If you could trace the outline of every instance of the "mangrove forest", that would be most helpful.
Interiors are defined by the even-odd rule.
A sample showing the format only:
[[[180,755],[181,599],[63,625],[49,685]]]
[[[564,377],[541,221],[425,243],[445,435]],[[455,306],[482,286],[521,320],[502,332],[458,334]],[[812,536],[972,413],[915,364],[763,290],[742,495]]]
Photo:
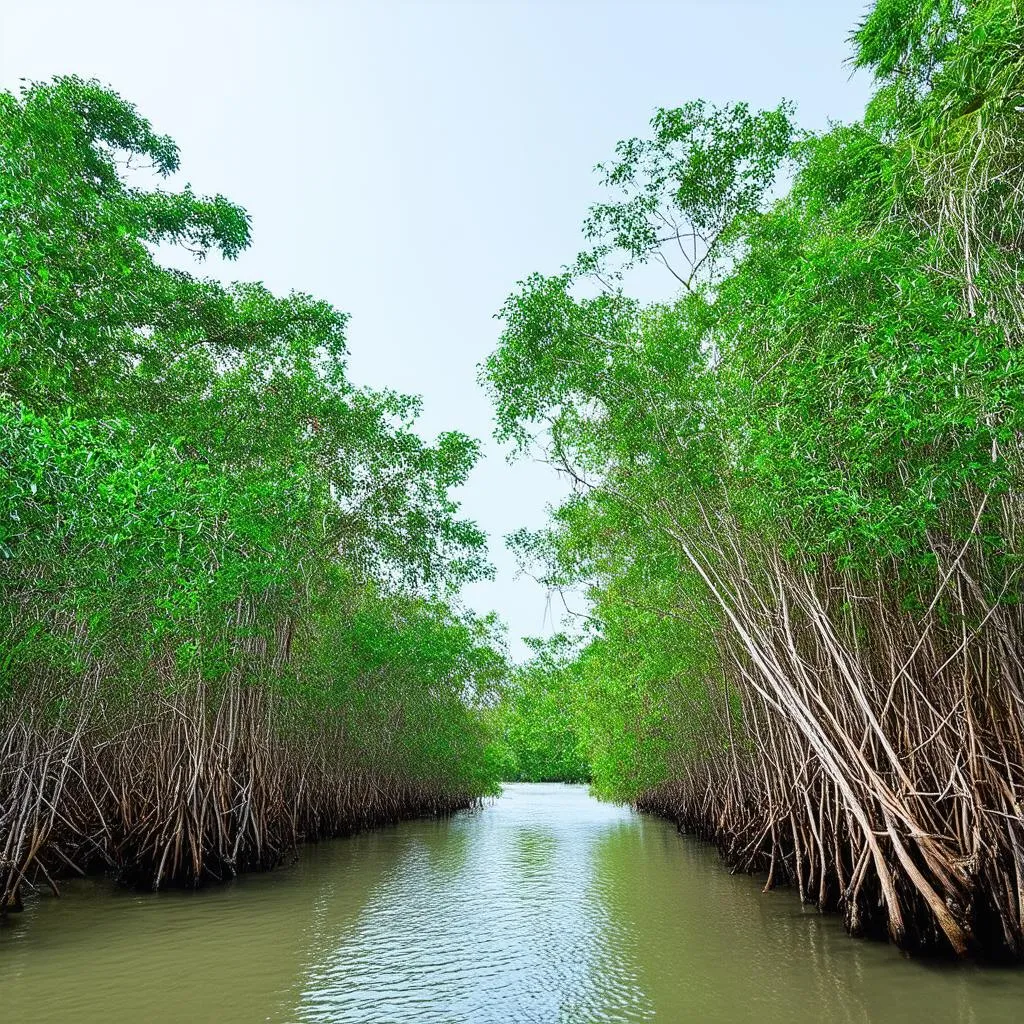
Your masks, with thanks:
[[[498,615],[471,610],[465,588],[493,577],[486,532],[463,512],[461,496],[483,444],[455,428],[426,438],[420,398],[351,379],[347,314],[322,298],[201,272],[230,265],[251,243],[250,213],[230,199],[177,185],[179,146],[108,84],[68,74],[0,93],[0,929],[58,895],[73,915],[75,886],[100,877],[129,892],[212,890],[244,873],[334,870],[392,916],[440,929],[449,908],[452,964],[501,945],[485,926],[546,928],[544,905],[563,923],[544,935],[567,973],[604,920],[588,882],[552,883],[556,849],[572,849],[627,918],[631,885],[656,934],[671,934],[656,911],[682,871],[749,907],[732,882],[831,914],[837,928],[927,957],[1024,962],[1024,51],[1021,0],[874,0],[850,35],[851,70],[872,83],[862,118],[807,131],[796,106],[694,101],[657,110],[643,134],[608,145],[590,206],[582,197],[579,252],[518,282],[497,314],[496,345],[477,370],[508,457],[543,462],[564,488],[543,525],[505,538],[524,572],[541,581],[566,614],[516,660]],[[592,981],[572,975],[578,1014],[540,1000],[509,1020],[616,1020],[615,1000],[639,985],[628,957],[604,963],[606,990],[591,1006]],[[346,922],[329,973],[357,969],[374,935]],[[302,1020],[378,1020],[320,999],[315,985]],[[453,992],[445,1021],[490,1021],[470,988]],[[406,951],[419,972],[439,971],[425,931]],[[680,877],[691,923],[714,910]],[[493,889],[474,856],[522,882]],[[374,962],[393,973],[392,951],[374,946]],[[533,965],[534,939],[507,956]],[[400,1020],[421,1020],[418,989]]]

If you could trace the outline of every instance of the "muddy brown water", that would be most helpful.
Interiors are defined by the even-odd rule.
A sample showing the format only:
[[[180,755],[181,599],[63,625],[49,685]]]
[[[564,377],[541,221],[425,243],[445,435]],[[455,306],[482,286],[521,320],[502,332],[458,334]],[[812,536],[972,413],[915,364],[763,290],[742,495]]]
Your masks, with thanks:
[[[100,880],[68,883],[63,899],[37,898],[0,929],[0,1022],[338,1022],[346,1024],[592,1024],[600,1022],[814,1022],[968,1023],[1024,1021],[1024,971],[930,964],[908,960],[890,947],[848,939],[837,920],[802,907],[791,890],[762,894],[757,879],[729,875],[710,848],[680,836],[668,823],[593,800],[582,786],[512,785],[485,809],[441,821],[419,821],[303,849],[298,864],[197,893],[131,894]]]

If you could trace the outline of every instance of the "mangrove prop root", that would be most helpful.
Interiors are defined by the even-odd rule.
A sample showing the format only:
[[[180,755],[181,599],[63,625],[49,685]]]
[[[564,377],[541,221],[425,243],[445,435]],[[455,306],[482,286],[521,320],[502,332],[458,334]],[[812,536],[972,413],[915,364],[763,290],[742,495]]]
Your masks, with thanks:
[[[47,722],[46,709],[59,689],[40,683],[20,704],[29,711],[10,715],[0,731],[0,914],[21,908],[23,891],[43,885],[57,892],[56,878],[104,868],[131,885],[155,888],[173,885],[197,886],[247,870],[273,868],[302,842],[358,831],[413,816],[446,814],[475,803],[475,798],[439,783],[408,779],[346,759],[342,735],[327,728],[282,730],[270,702],[279,699],[264,688],[230,685],[218,693],[203,685],[123,707],[99,699],[100,684],[82,684],[75,724]]]
[[[722,550],[736,564],[734,585],[707,574],[730,626],[719,639],[729,667],[717,698],[720,727],[710,730],[705,753],[675,765],[670,780],[641,794],[636,805],[715,843],[734,870],[767,873],[766,890],[781,882],[794,884],[803,900],[842,914],[849,932],[890,939],[906,949],[1019,961],[1024,959],[1024,733],[1024,677],[1020,660],[1024,622],[1017,606],[984,606],[973,580],[981,570],[978,554],[965,548],[946,560],[945,592],[956,602],[959,622],[976,622],[973,632],[950,628],[932,607],[923,617],[893,609],[882,580],[856,591],[844,577],[822,573],[812,578],[768,552],[755,557],[729,545],[730,528],[721,524]],[[732,744],[714,741],[723,734],[743,737]]]

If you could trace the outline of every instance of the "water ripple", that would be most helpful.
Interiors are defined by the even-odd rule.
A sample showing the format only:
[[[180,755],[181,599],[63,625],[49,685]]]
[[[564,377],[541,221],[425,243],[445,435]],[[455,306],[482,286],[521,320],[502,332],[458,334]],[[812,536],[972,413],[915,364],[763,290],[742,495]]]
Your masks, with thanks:
[[[967,967],[942,969],[903,959],[892,947],[847,939],[838,920],[801,907],[792,891],[761,894],[759,881],[726,872],[712,849],[677,835],[670,824],[593,801],[580,786],[512,786],[489,808],[443,821],[418,821],[304,849],[297,865],[196,893],[134,894],[95,880],[70,882],[64,900],[34,899],[0,929],[0,1021],[93,1024],[253,1024],[616,1024],[648,1021],[726,1024],[908,1024],[984,1024],[1022,1019],[1024,972]]]
[[[610,956],[602,937],[610,927],[600,888],[595,886],[594,856],[600,839],[631,818],[628,810],[583,802],[570,787],[509,787],[500,801],[475,815],[455,819],[450,828],[473,838],[453,877],[445,860],[414,838],[373,892],[361,916],[310,975],[300,1001],[299,1020],[311,1022],[458,1024],[630,1021],[647,1019],[641,992],[625,958]]]

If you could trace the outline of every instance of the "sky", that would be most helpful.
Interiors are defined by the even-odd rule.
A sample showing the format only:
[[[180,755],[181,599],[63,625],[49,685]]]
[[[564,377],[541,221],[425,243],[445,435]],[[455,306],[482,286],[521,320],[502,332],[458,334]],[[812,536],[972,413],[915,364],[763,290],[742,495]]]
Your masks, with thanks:
[[[484,457],[459,495],[465,513],[489,532],[496,579],[467,587],[465,601],[479,612],[496,610],[508,625],[512,653],[522,656],[521,636],[545,636],[559,625],[561,603],[518,571],[502,537],[519,527],[538,528],[565,490],[549,467],[530,461],[510,465],[492,437],[490,402],[477,381],[478,366],[495,346],[501,325],[493,316],[518,281],[533,271],[556,272],[581,249],[580,222],[599,192],[593,166],[610,155],[617,139],[642,134],[654,110],[697,98],[770,107],[784,97],[796,102],[800,124],[813,130],[860,116],[869,82],[850,73],[848,35],[866,9],[864,0],[348,0],[221,0],[117,3],[112,0],[0,0],[0,88],[71,72],[112,86],[181,147],[182,171],[173,182],[241,202],[253,219],[253,246],[234,263],[209,261],[201,271],[228,280],[260,280],[279,293],[297,289],[324,298],[350,314],[350,377],[357,383],[423,395],[422,434],[457,429],[483,440]]]

